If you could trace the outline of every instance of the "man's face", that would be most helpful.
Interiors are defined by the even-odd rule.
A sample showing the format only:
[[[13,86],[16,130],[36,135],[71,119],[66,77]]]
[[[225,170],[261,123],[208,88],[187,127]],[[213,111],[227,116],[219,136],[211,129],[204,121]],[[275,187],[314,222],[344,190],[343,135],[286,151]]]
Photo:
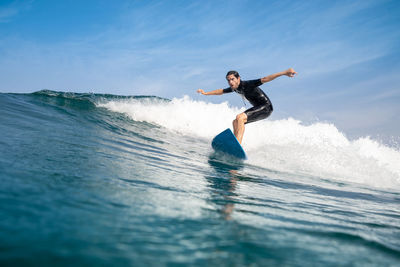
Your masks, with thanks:
[[[226,77],[226,78],[230,87],[233,89],[237,89],[240,83],[240,78],[241,77],[237,78],[232,74]]]

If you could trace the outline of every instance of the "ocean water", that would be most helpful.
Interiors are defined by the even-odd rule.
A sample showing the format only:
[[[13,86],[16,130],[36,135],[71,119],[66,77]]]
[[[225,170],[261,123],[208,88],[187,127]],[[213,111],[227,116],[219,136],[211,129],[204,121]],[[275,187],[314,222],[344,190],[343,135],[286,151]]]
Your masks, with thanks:
[[[243,145],[249,157],[248,161],[238,161],[212,151],[210,144],[212,137],[231,126],[231,121],[240,110],[230,107],[227,103],[217,104],[195,101],[187,97],[169,100],[156,97],[125,97],[121,96],[40,91],[32,94],[0,94],[0,265],[25,266],[310,266],[400,266],[400,151],[366,137],[350,141],[335,125],[324,123],[305,124],[290,118],[279,120],[266,120],[247,125]]]

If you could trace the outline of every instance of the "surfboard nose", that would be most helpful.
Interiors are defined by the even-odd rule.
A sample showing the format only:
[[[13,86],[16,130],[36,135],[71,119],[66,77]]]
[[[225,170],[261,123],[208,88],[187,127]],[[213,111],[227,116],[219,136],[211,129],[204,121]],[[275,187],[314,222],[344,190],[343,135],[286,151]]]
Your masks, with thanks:
[[[223,152],[230,155],[240,159],[247,159],[247,156],[245,152],[240,144],[237,139],[232,132],[229,128],[214,137],[211,144],[214,150]]]

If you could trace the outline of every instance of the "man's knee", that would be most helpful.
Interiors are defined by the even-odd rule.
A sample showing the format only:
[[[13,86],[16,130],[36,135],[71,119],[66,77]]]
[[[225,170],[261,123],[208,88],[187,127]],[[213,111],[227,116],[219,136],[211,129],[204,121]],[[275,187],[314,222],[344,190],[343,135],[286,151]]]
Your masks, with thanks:
[[[236,118],[235,122],[236,121],[239,123],[245,123],[247,120],[247,115],[244,113],[240,113],[242,114],[238,114],[236,117]]]

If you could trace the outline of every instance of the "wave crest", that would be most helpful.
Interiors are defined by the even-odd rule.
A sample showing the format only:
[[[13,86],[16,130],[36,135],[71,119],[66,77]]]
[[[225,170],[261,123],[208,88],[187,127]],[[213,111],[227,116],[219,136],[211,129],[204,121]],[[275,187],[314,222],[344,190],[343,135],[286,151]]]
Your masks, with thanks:
[[[298,173],[351,182],[363,183],[380,187],[391,187],[400,188],[400,152],[394,148],[389,147],[367,137],[360,138],[356,140],[349,140],[334,124],[320,122],[304,126],[301,121],[291,118],[280,120],[274,120],[268,119],[247,125],[243,145],[249,156],[249,164],[280,171]],[[170,101],[162,101],[154,99],[135,99],[111,100],[98,105],[115,112],[121,112],[135,120],[148,122],[159,125],[179,134],[195,136],[208,141],[217,134],[227,128],[231,128],[231,123],[237,114],[244,110],[229,106],[227,102],[216,104],[193,100],[186,96],[182,98],[175,98]]]

